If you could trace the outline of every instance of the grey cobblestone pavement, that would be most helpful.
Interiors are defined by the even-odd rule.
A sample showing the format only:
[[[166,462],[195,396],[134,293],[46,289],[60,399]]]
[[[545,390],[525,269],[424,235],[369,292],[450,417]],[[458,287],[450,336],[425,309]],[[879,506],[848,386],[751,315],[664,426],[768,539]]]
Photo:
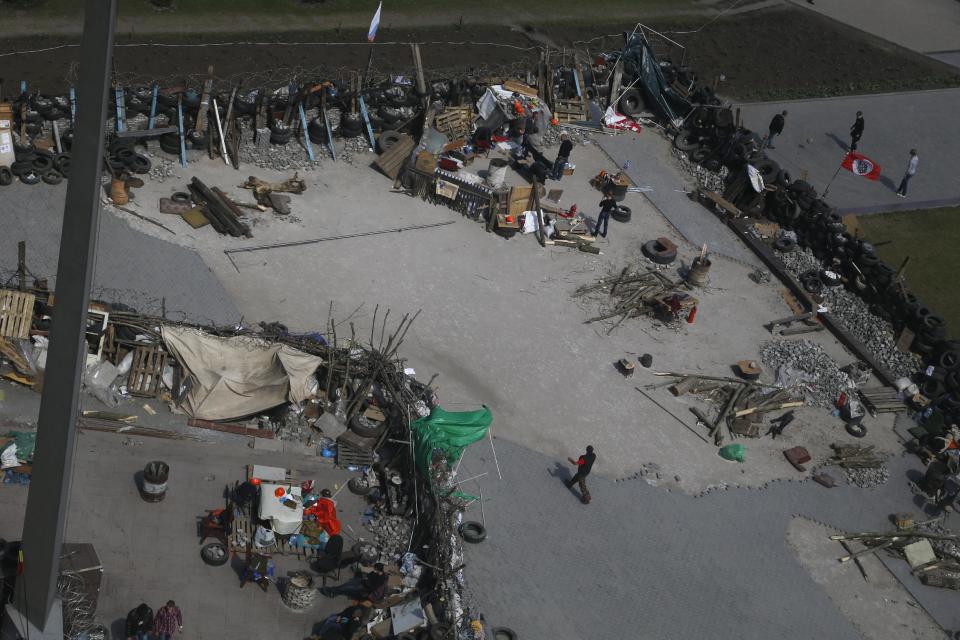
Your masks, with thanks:
[[[482,479],[488,539],[481,545],[467,548],[470,583],[493,624],[511,626],[524,640],[623,637],[670,639],[710,638],[855,639],[861,636],[789,552],[785,534],[794,514],[846,530],[890,531],[889,513],[918,510],[907,486],[907,474],[919,463],[905,456],[890,462],[892,481],[870,491],[844,486],[829,490],[812,482],[777,481],[765,489],[716,489],[697,498],[650,486],[642,480],[611,481],[594,474],[589,480],[593,501],[586,507],[560,481],[568,476],[568,466],[498,439],[497,453],[504,480],[497,480],[489,455],[477,463],[479,447],[468,455],[461,473],[491,472]],[[960,616],[953,607],[951,621],[939,623],[960,628]],[[604,451],[600,451],[595,471],[602,470]],[[956,597],[956,593],[939,590],[938,597]],[[749,458],[742,471],[750,474]],[[476,508],[470,518],[481,518]],[[469,482],[464,490],[477,491]],[[575,443],[578,450],[589,441]]]
[[[239,321],[240,314],[231,298],[212,271],[195,252],[137,231],[111,211],[101,210],[94,276],[94,297],[126,303],[145,313],[159,314],[163,298],[170,319],[188,319],[199,322],[230,323]],[[5,281],[17,270],[17,242],[24,239],[27,244],[27,266],[34,275],[49,278],[52,287],[55,283],[66,184],[28,186],[17,183],[3,188],[3,200],[0,204],[0,278]]]

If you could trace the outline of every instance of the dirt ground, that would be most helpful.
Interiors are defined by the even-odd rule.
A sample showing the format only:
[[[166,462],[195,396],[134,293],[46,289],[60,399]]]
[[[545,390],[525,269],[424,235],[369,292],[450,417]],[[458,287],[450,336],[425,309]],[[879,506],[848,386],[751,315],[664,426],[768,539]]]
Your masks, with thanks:
[[[741,14],[717,20],[696,33],[683,33],[703,26],[703,16],[650,18],[649,24],[686,46],[685,60],[704,78],[726,77],[719,87],[722,94],[736,100],[772,100],[960,86],[960,75],[950,67],[799,8],[782,7]],[[152,34],[148,31],[118,34],[114,65],[118,80],[126,85],[157,80],[173,84],[185,77],[198,80],[212,64],[217,77],[236,81],[242,75],[247,86],[306,76],[347,76],[350,70],[365,70],[371,48],[364,41],[364,28],[341,28],[332,24],[327,32],[219,32],[205,38],[196,33]],[[408,46],[382,43],[414,41],[432,43],[422,47],[423,63],[433,77],[509,72],[524,69],[538,56],[538,48],[547,45],[558,49],[578,47],[592,54],[616,50],[623,42],[617,34],[632,27],[629,21],[541,24],[535,27],[523,20],[513,26],[470,24],[417,28],[401,26],[381,28],[373,59],[373,71],[407,74],[413,69]],[[13,80],[25,79],[40,91],[59,91],[76,76],[77,47],[2,57],[3,77]],[[31,51],[77,42],[77,36],[40,36],[0,40],[0,52]],[[132,46],[153,43],[198,45],[202,42],[260,42],[256,45],[166,47]],[[326,46],[289,46],[280,42],[337,43]]]

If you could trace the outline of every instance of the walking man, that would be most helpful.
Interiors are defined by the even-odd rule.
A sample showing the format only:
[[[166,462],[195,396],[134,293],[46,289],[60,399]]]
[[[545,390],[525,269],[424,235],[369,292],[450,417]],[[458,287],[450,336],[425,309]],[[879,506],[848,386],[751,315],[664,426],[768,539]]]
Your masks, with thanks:
[[[857,111],[855,121],[850,130],[851,141],[850,150],[852,151],[857,149],[857,145],[863,133],[864,127],[864,120],[862,111]]]
[[[138,607],[130,611],[126,619],[125,626],[126,636],[128,640],[149,640],[149,636],[153,630],[154,620],[154,615],[152,609],[145,603],[141,603]]]
[[[580,456],[576,461],[571,458],[567,458],[569,462],[577,466],[577,472],[570,480],[565,483],[568,489],[572,488],[575,483],[577,484],[581,495],[581,500],[583,504],[588,504],[591,500],[591,496],[586,484],[586,479],[589,475],[596,458],[596,455],[592,446],[587,446],[585,454]]]
[[[772,119],[769,125],[769,134],[766,143],[766,147],[772,149],[774,148],[773,143],[774,138],[782,133],[785,123],[785,118],[788,113],[785,109],[781,114],[776,114]]]
[[[180,608],[176,606],[175,601],[171,600],[157,611],[155,618],[153,630],[157,640],[170,640],[175,632],[183,630],[182,615]]]
[[[905,198],[907,194],[908,181],[915,175],[918,163],[917,151],[914,149],[910,149],[910,157],[906,171],[896,192],[899,197]]]
[[[573,145],[566,133],[561,133],[561,143],[557,157],[553,164],[551,178],[558,181],[562,179],[564,169],[572,151]]]
[[[606,239],[607,234],[609,219],[611,212],[615,210],[617,206],[615,199],[613,197],[611,188],[607,187],[604,191],[604,196],[599,205],[601,208],[594,230],[594,236],[601,236]]]

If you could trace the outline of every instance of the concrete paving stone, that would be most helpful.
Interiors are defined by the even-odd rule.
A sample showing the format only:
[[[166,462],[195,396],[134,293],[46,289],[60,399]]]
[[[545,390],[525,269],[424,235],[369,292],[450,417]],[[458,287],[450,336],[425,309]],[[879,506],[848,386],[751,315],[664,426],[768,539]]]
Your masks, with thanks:
[[[127,221],[119,219],[116,212],[101,210],[93,282],[93,297],[125,303],[138,308],[141,312],[159,315],[164,298],[169,319],[187,319],[206,324],[223,324],[236,322],[241,318],[233,302],[211,271],[196,254],[168,242],[167,238],[153,237],[133,229]],[[4,198],[0,208],[0,220],[4,229],[0,242],[0,279],[6,281],[16,270],[17,242],[23,240],[27,242],[27,265],[32,274],[48,278],[51,286],[55,284],[66,184],[27,186],[18,182],[4,189]],[[134,209],[140,208],[140,200],[130,205]],[[173,224],[168,215],[163,223]],[[156,227],[159,233],[175,237]]]
[[[826,200],[843,213],[868,213],[950,206],[960,203],[960,185],[953,171],[953,148],[944,141],[958,139],[960,126],[955,114],[960,110],[960,89],[857,96],[774,103],[741,104],[742,116],[747,127],[764,135],[774,114],[787,109],[786,127],[767,154],[797,179],[803,170],[808,172],[808,180],[821,195],[842,163],[850,141],[849,131],[858,110],[864,113],[865,129],[857,150],[879,164],[883,173],[878,181],[871,181],[841,169],[830,186]],[[907,198],[901,199],[894,194],[906,169],[911,147],[917,149],[920,160],[916,175],[909,183]]]

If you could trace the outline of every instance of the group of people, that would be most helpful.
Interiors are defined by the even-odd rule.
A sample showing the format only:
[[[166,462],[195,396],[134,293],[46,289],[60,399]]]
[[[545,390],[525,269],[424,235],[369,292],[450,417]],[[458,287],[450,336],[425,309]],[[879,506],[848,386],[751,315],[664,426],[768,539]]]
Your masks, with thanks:
[[[146,603],[141,603],[139,606],[129,612],[126,619],[125,629],[127,640],[150,640],[151,636],[157,640],[170,640],[174,634],[183,630],[183,622],[181,610],[172,599],[170,600],[155,613]]]
[[[896,191],[896,195],[902,198],[906,198],[909,181],[916,173],[919,161],[917,150],[911,148],[906,170]],[[788,111],[784,110],[774,115],[768,127],[768,135],[764,143],[765,148],[774,149],[773,140],[783,132]],[[849,133],[851,140],[847,150],[852,152],[857,150],[857,146],[864,132],[865,122],[862,111],[857,111],[854,122],[850,128]]]

